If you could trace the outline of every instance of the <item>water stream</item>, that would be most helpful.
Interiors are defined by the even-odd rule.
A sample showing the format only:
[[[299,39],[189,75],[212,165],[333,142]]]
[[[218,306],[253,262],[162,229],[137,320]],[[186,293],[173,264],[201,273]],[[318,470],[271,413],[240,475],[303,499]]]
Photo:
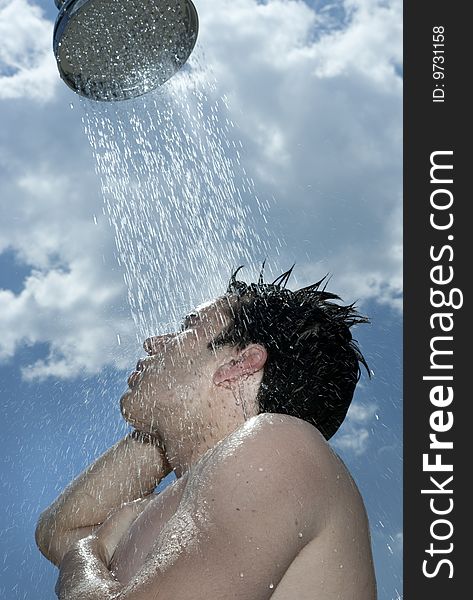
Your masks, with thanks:
[[[82,100],[85,111],[83,122],[95,159],[105,205],[115,236],[118,261],[122,268],[137,336],[142,339],[151,333],[161,333],[177,323],[188,308],[223,293],[232,269],[242,264],[246,266],[246,273],[257,274],[265,258],[278,255],[283,243],[267,226],[268,201],[258,199],[253,181],[246,171],[241,157],[242,149],[235,125],[230,118],[226,98],[219,98],[209,70],[197,68],[177,75],[164,86],[151,94],[127,102],[104,103]]]

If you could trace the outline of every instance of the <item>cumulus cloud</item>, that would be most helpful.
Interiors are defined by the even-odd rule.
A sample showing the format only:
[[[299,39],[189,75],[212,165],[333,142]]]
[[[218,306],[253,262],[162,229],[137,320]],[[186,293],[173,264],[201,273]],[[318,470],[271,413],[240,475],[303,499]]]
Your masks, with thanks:
[[[297,262],[294,285],[309,284],[327,272],[334,273],[334,290],[347,299],[373,299],[400,308],[401,278],[401,82],[398,72],[401,59],[401,3],[397,1],[354,0],[316,4],[316,8],[301,1],[201,0],[198,6],[200,22],[199,46],[190,61],[195,80],[213,75],[213,95],[226,97],[229,119],[237,126],[226,130],[228,145],[242,146],[240,161],[258,196],[273,203],[265,216],[271,229],[279,230],[286,243],[278,259],[282,268]],[[22,344],[48,343],[49,354],[23,371],[26,377],[73,376],[82,371],[95,372],[105,364],[122,365],[127,361],[126,343],[117,348],[117,335],[132,341],[133,332],[121,270],[117,267],[115,242],[103,210],[99,184],[78,109],[71,111],[68,104],[80,105],[75,96],[60,82],[51,49],[52,24],[31,0],[0,0],[0,97],[3,123],[0,129],[0,192],[4,206],[0,227],[0,252],[9,248],[30,271],[19,294],[5,288],[0,294],[0,325],[7,333],[0,342],[0,357],[8,361]],[[367,420],[361,420],[353,407],[339,443],[361,454],[368,444]],[[234,186],[242,186],[242,175],[237,173]],[[147,244],[159,244],[157,239],[148,239]]]
[[[354,401],[350,406],[347,416],[342,427],[334,438],[333,443],[334,447],[341,451],[353,453],[356,456],[360,456],[366,452],[369,446],[370,436],[370,427],[376,418],[377,405],[373,403],[362,403],[359,401]]]
[[[117,361],[112,349],[118,346],[118,340],[130,333],[127,321],[110,323],[110,316],[103,311],[117,292],[112,286],[97,288],[86,262],[69,265],[70,270],[50,269],[46,274],[35,270],[26,280],[22,292],[16,296],[8,290],[0,290],[0,325],[3,333],[0,348],[0,359],[13,356],[17,345],[21,343],[32,345],[38,342],[47,342],[50,346],[48,356],[23,369],[23,373],[26,379],[54,376],[59,378],[77,375],[84,369],[90,373],[98,372],[105,361],[123,368],[124,364],[123,356]],[[81,319],[78,326],[76,319]],[[10,326],[16,324],[15,330]]]
[[[12,194],[10,208],[5,212],[0,234],[0,248],[13,247],[23,264],[33,265],[31,271],[23,283],[23,289],[17,295],[7,289],[0,290],[0,359],[12,358],[20,344],[48,343],[49,355],[23,370],[25,378],[68,377],[76,375],[84,370],[90,373],[96,373],[107,363],[123,368],[127,355],[128,346],[134,338],[129,318],[113,308],[114,301],[123,304],[123,284],[113,269],[114,261],[109,249],[103,247],[103,238],[110,237],[103,219],[96,219],[84,209],[83,197],[73,188],[71,179],[42,169],[24,174],[17,179],[16,192],[23,196],[22,201],[14,203]],[[118,341],[123,341],[123,347],[119,347]],[[101,268],[96,267],[100,260]]]
[[[296,261],[302,285],[327,272],[333,273],[344,296],[376,299],[400,309],[402,255],[401,250],[401,202],[402,82],[398,73],[402,58],[402,5],[397,1],[356,0],[329,4],[340,12],[334,28],[331,12],[311,9],[305,2],[277,0],[257,5],[251,0],[215,3],[203,0],[199,6],[203,27],[200,42],[205,51],[205,60],[212,66],[220,89],[228,95],[231,110],[244,142],[246,168],[256,175],[258,193],[274,199],[276,221],[283,223],[287,246],[287,262]]]
[[[36,5],[24,0],[0,0],[0,99],[28,98],[41,101],[48,101],[54,96],[58,78],[54,59],[51,49],[52,32],[53,24],[43,16],[42,10]]]

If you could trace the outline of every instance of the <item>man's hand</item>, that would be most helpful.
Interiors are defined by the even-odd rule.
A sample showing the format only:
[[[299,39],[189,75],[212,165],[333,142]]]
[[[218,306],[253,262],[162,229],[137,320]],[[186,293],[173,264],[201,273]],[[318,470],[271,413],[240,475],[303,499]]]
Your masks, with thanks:
[[[90,466],[67,487],[51,506],[46,509],[41,516],[36,531],[36,541],[41,552],[54,564],[59,566],[68,550],[79,540],[85,538],[96,531],[112,512],[124,504],[149,495],[159,483],[171,470],[163,451],[159,446],[144,442],[139,435],[130,434],[116,444]]]
[[[131,502],[114,511],[100,527],[96,530],[94,535],[102,546],[106,566],[108,567],[115,551],[120,541],[127,532],[132,524],[143,511],[153,498],[153,494],[142,499]]]
[[[91,535],[77,542],[73,546],[66,554],[60,566],[60,571],[56,587],[56,594],[60,600],[111,600],[119,594],[122,587],[113,577],[109,570],[109,564],[118,544],[137,517],[141,514],[153,497],[152,495],[143,499],[128,503],[113,512],[101,526]]]
[[[114,580],[106,565],[107,558],[105,546],[94,533],[93,534],[80,540],[66,553],[60,567],[59,576],[56,584],[55,591],[59,600],[112,600],[117,597],[122,587],[120,583]]]

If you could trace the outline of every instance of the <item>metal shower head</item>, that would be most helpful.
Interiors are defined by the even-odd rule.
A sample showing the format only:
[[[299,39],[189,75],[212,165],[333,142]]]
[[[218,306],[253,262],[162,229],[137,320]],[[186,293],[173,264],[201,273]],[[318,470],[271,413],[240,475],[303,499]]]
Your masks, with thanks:
[[[65,83],[76,92],[94,100],[105,101],[124,100],[145,94],[168,80],[181,68],[191,54],[197,38],[198,28],[197,12],[191,0],[54,0],[60,10],[54,29],[53,47],[60,74]]]

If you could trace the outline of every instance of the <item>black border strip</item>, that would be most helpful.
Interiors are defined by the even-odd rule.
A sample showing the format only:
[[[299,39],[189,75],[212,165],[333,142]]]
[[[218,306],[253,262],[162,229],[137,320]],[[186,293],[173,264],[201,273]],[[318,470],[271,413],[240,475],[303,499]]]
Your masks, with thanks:
[[[473,169],[469,164],[472,153],[468,138],[472,129],[469,111],[466,107],[471,68],[468,67],[472,26],[458,4],[432,0],[428,2],[404,2],[404,286],[404,591],[406,600],[442,600],[459,597],[462,589],[468,597],[467,564],[470,560],[469,537],[472,516],[465,513],[470,504],[467,486],[471,478],[469,461],[472,451],[469,442],[473,437],[467,411],[473,395],[468,375],[473,369],[473,353],[468,344],[473,327],[469,321],[468,308],[471,284],[469,215],[473,197],[466,184]],[[426,470],[423,466],[423,454],[430,465],[440,460],[443,465],[452,465],[452,471]],[[435,433],[438,441],[453,442],[453,448],[429,449],[430,435]],[[432,307],[431,289],[445,292],[445,306]],[[431,183],[431,163],[451,165],[453,169],[434,169]],[[432,347],[453,353],[432,355]],[[443,47],[433,36],[442,32],[443,27]],[[440,293],[433,296],[435,304],[444,303]],[[450,227],[442,229],[432,226],[431,217],[437,226],[445,226],[453,219]],[[432,278],[444,281],[451,277],[450,283],[433,283]],[[444,56],[444,61],[434,61],[434,56]],[[457,308],[446,306],[450,298]],[[439,318],[432,315],[443,312],[446,316]],[[438,378],[451,376],[452,380]],[[446,431],[436,432],[442,426]],[[450,392],[454,397],[448,402]]]

